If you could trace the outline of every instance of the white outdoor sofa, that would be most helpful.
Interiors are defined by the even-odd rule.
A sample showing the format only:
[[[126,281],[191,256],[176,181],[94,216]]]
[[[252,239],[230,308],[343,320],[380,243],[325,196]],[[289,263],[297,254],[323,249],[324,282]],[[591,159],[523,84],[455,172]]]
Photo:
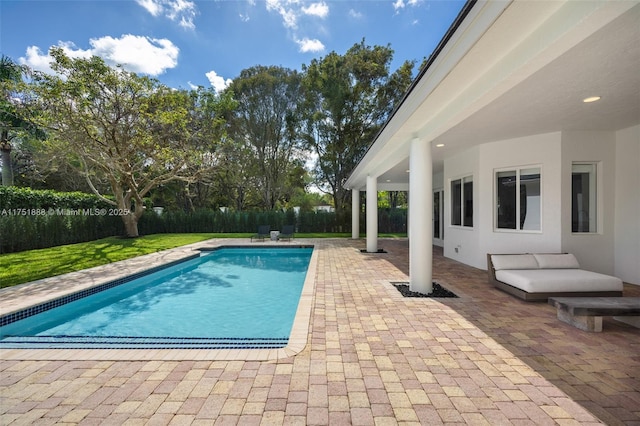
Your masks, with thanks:
[[[623,283],[619,278],[580,269],[580,265],[574,255],[566,254],[487,254],[489,282],[500,289],[527,301],[546,301],[550,297],[615,297],[623,295]]]

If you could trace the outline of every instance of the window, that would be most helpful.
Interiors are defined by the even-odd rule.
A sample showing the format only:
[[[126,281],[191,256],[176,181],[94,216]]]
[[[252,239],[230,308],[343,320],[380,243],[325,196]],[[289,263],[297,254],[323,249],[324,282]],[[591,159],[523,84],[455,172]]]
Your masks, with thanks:
[[[571,194],[572,205],[571,209],[572,213],[572,232],[579,233],[593,233],[597,231],[597,221],[596,174],[597,164],[593,163],[574,163],[572,166],[572,178],[571,183],[572,187]]]
[[[444,226],[443,202],[444,190],[437,190],[433,192],[433,238],[441,240],[444,239]]]
[[[473,227],[473,180],[471,176],[460,179],[452,180],[451,183],[451,225],[458,226]]]
[[[541,230],[541,179],[540,168],[529,168],[500,171],[496,173],[496,229],[524,230]]]

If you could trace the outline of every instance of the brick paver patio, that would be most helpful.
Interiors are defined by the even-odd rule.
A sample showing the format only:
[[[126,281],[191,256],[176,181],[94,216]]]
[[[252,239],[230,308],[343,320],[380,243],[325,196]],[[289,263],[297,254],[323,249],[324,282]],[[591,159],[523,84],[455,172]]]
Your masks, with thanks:
[[[640,330],[605,318],[603,333],[585,333],[557,320],[553,306],[539,303],[526,303],[488,286],[485,272],[444,258],[436,248],[434,256],[434,279],[462,297],[458,299],[427,299],[403,298],[389,282],[408,280],[408,244],[406,240],[380,240],[387,254],[361,254],[365,242],[339,239],[293,241],[315,244],[318,252],[315,295],[312,306],[308,345],[295,356],[268,361],[166,361],[48,360],[0,356],[0,425],[71,424],[145,424],[334,425],[453,424],[640,424]],[[640,296],[640,287],[625,285],[625,296]]]

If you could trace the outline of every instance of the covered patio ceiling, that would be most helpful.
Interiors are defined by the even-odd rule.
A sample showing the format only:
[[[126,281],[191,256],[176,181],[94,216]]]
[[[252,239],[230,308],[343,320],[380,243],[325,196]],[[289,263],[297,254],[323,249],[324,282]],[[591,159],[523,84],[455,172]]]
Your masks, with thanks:
[[[640,123],[640,2],[609,2],[572,1],[566,2],[478,2],[473,7],[421,79],[414,86],[346,183],[347,188],[364,189],[367,174],[378,176],[378,190],[407,190],[409,177],[409,143],[415,137],[431,142],[434,172],[442,171],[444,159],[478,144],[536,134],[561,131],[614,131]],[[601,100],[591,103],[583,103],[584,98],[600,95]]]

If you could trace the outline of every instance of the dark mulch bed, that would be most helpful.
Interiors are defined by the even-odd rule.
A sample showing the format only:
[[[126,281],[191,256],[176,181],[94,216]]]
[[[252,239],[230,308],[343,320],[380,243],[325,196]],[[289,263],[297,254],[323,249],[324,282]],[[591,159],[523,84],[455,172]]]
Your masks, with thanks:
[[[409,284],[405,282],[392,282],[391,284],[405,297],[432,298],[458,298],[458,296],[454,293],[441,286],[441,285],[433,281],[433,289],[431,293],[427,294],[416,292],[411,291],[409,288]]]

